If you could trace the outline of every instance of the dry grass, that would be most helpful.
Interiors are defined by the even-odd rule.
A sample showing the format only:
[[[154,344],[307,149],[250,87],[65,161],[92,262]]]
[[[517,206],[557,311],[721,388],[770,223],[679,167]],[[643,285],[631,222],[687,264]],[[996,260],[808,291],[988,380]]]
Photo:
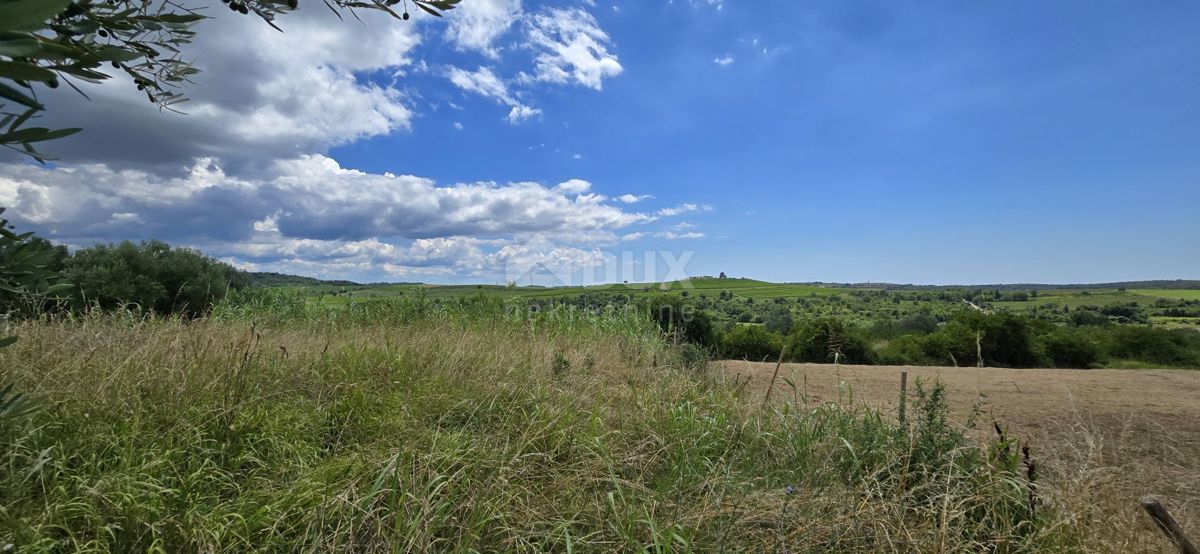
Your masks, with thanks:
[[[18,326],[21,342],[0,351],[0,379],[44,400],[46,409],[0,427],[0,541],[24,551],[232,551],[255,550],[383,551],[1078,551],[1146,550],[1160,545],[1128,518],[1103,510],[1116,482],[1108,444],[1088,444],[1101,436],[1088,427],[1037,453],[1046,475],[1035,482],[1041,502],[1032,518],[1027,510],[1028,479],[1019,459],[1001,452],[1015,442],[980,449],[939,421],[946,411],[934,400],[914,411],[911,433],[866,408],[821,406],[777,388],[778,402],[762,410],[761,397],[710,374],[686,371],[663,341],[632,329],[428,318],[401,324],[301,323],[254,328],[242,322],[125,321],[103,318],[67,323],[29,323]]]
[[[1139,506],[1138,499],[1148,493],[1163,498],[1183,527],[1195,535],[1200,534],[1200,372],[1189,370],[1087,370],[863,366],[808,364],[785,364],[780,376],[798,384],[799,393],[813,403],[828,402],[868,406],[889,414],[896,414],[901,370],[909,372],[909,379],[941,380],[947,388],[952,411],[961,422],[977,407],[984,410],[974,436],[993,434],[991,421],[999,422],[1012,434],[1026,439],[1043,469],[1044,494],[1055,495],[1090,539],[1091,550],[1117,552],[1173,551]],[[750,395],[764,395],[774,364],[729,361],[721,363],[721,370],[732,378],[751,378]]]

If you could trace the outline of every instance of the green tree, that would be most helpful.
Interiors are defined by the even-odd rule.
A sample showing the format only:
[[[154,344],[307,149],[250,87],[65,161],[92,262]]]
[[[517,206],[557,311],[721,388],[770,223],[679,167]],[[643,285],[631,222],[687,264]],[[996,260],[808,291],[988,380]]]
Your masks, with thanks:
[[[776,309],[767,314],[764,320],[764,324],[767,330],[776,333],[783,335],[789,334],[794,324],[794,320],[790,312],[785,309]]]
[[[721,335],[720,348],[722,356],[732,359],[743,359],[753,361],[772,360],[779,355],[784,342],[782,337],[771,332],[759,325],[735,325]]]
[[[185,248],[173,248],[161,241],[152,240],[136,244],[127,241],[114,245],[100,245],[77,251],[67,263],[66,273],[68,280],[76,285],[76,307],[97,306],[104,309],[132,306],[159,314],[180,313],[191,316],[206,312],[214,302],[223,298],[229,290],[244,287],[248,282],[248,277],[227,264]]]
[[[707,346],[716,344],[716,334],[711,318],[708,313],[695,307],[682,298],[673,295],[644,300],[641,304],[644,309],[648,310],[654,320],[664,332],[678,336],[687,342]]]
[[[1065,368],[1087,369],[1093,367],[1099,363],[1101,358],[1101,349],[1097,344],[1073,328],[1058,328],[1044,337],[1044,349],[1047,357],[1054,367]]]
[[[845,363],[868,364],[873,362],[873,352],[859,334],[847,327],[839,320],[832,318],[823,318],[803,321],[795,327],[788,339],[788,358],[794,361],[818,363],[830,363],[836,359]]]
[[[4,324],[0,330],[0,348],[16,341],[15,337],[7,336],[7,318],[14,313],[19,314],[37,310],[46,298],[68,291],[72,287],[62,281],[62,263],[66,256],[65,248],[52,246],[48,241],[35,237],[30,233],[16,234],[3,216],[4,208],[0,208],[0,318],[4,318]]]
[[[46,108],[37,98],[38,87],[57,88],[64,83],[73,87],[72,80],[96,83],[112,78],[110,72],[127,74],[149,101],[167,109],[185,99],[179,90],[197,71],[186,59],[182,49],[195,37],[194,25],[206,18],[200,9],[218,2],[199,0],[0,0],[0,145],[21,152],[41,161],[48,158],[36,150],[35,144],[76,134],[80,128],[52,129],[26,125]],[[352,11],[359,8],[384,11],[402,20],[408,20],[407,3],[438,17],[441,11],[453,9],[461,0],[404,0],[400,13],[396,11],[397,0],[322,0],[331,9]],[[275,16],[297,8],[298,0],[223,0],[224,6],[242,14],[254,14],[276,29]]]

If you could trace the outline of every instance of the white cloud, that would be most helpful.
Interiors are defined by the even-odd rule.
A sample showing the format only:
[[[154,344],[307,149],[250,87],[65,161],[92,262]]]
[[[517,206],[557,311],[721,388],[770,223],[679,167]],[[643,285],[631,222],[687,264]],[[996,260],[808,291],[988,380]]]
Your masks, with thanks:
[[[636,195],[627,193],[616,197],[615,199],[623,203],[630,204],[636,203],[643,200],[655,198],[651,195]]]
[[[521,123],[542,114],[542,110],[524,105],[511,94],[505,82],[501,79],[488,67],[480,67],[474,72],[451,66],[447,72],[447,76],[453,84],[465,91],[472,92],[510,106],[510,111],[506,119],[513,124]]]
[[[121,75],[100,86],[82,85],[92,99],[86,102],[66,86],[44,95],[51,108],[41,126],[84,126],[86,132],[54,144],[53,153],[73,163],[49,167],[0,163],[0,202],[17,223],[61,242],[79,245],[108,240],[158,238],[195,247],[247,267],[334,275],[382,271],[395,275],[428,272],[471,273],[507,260],[592,259],[597,244],[615,244],[634,227],[662,217],[612,204],[583,180],[571,180],[554,187],[528,182],[439,184],[411,175],[373,174],[347,169],[322,153],[333,147],[409,129],[416,115],[414,106],[464,108],[444,97],[433,101],[404,86],[403,76],[442,72],[456,87],[508,107],[506,119],[513,124],[540,117],[543,111],[529,104],[538,83],[578,84],[599,90],[604,80],[622,72],[611,42],[591,15],[579,8],[524,13],[520,0],[470,0],[449,13],[445,29],[398,21],[369,9],[343,21],[325,9],[300,10],[278,20],[285,33],[272,31],[256,19],[215,9],[185,54],[200,69],[180,115],[159,111]],[[472,71],[434,66],[413,57],[424,31],[460,50],[478,52],[495,60]],[[532,74],[507,79],[492,67],[523,66]],[[449,121],[455,129],[464,130],[462,121]]]
[[[463,183],[441,186],[428,179],[409,175],[375,174],[344,168],[326,156],[315,155],[277,161],[256,178],[229,176],[214,159],[202,159],[172,178],[138,170],[115,170],[101,164],[46,167],[23,164],[0,164],[0,203],[11,207],[15,222],[60,242],[83,246],[98,240],[160,238],[173,243],[194,246],[216,256],[267,270],[330,274],[360,274],[383,271],[390,275],[446,272],[456,274],[497,273],[516,263],[547,262],[562,256],[574,263],[592,258],[598,244],[612,244],[629,235],[627,228],[655,220],[656,215],[626,211],[606,203],[607,197],[592,192],[592,183],[576,178],[549,187],[536,183]]]
[[[547,82],[565,84],[573,82],[597,90],[602,89],[602,79],[620,74],[623,70],[616,55],[607,51],[610,44],[608,35],[601,29],[593,16],[580,8],[553,8],[534,15],[527,25],[527,46],[536,52],[533,74],[522,73],[520,79],[524,82]]]
[[[626,234],[621,237],[621,241],[634,241],[639,240],[648,235],[644,232],[636,232],[632,233]]]
[[[692,232],[676,233],[672,231],[663,231],[655,234],[655,237],[671,240],[696,239],[704,238],[706,235],[700,232]]]
[[[587,181],[579,179],[571,179],[557,185],[554,190],[557,191],[569,194],[580,194],[590,190],[592,185]]]
[[[510,95],[507,85],[488,67],[480,67],[474,72],[451,66],[448,70],[447,76],[453,84],[466,91],[471,92],[511,105],[515,104],[516,100]]]
[[[472,0],[462,3],[448,14],[448,23],[445,35],[458,50],[463,51],[470,50],[477,51],[494,60],[499,57],[499,50],[495,44],[497,40],[508,32],[514,21],[518,21],[524,16],[520,0]]]
[[[714,58],[713,62],[718,65],[723,66],[727,66],[733,64],[735,60],[732,55],[727,54],[721,57]]]
[[[188,115],[165,112],[150,104],[123,73],[100,85],[79,84],[92,100],[85,100],[67,86],[47,92],[43,99],[50,107],[42,124],[52,126],[84,127],[83,133],[55,143],[53,151],[59,158],[80,161],[99,161],[126,166],[173,168],[198,156],[219,156],[231,166],[314,152],[368,137],[409,129],[413,115],[400,88],[357,79],[356,72],[399,72],[411,64],[411,52],[421,41],[415,25],[401,24],[386,14],[359,11],[361,22],[351,18],[340,20],[327,9],[303,9],[278,19],[284,33],[271,30],[260,20],[221,9],[209,12],[212,19],[201,23],[194,43],[187,46],[186,54],[202,72],[192,77],[194,84],[184,90],[190,101],[177,107]]]
[[[535,117],[539,117],[542,113],[542,109],[528,107],[523,105],[514,105],[510,111],[506,118],[511,124],[518,124]]]
[[[712,211],[713,207],[706,205],[701,205],[690,203],[686,203],[675,207],[664,208],[657,211],[657,215],[665,217],[670,217],[687,213],[702,212]]]

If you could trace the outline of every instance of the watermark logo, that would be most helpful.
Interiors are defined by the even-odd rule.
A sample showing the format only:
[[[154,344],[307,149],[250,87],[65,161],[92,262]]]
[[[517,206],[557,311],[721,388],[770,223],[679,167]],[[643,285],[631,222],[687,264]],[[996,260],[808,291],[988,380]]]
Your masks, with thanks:
[[[692,288],[688,267],[695,255],[694,251],[675,252],[664,250],[637,252],[633,251],[607,252],[596,250],[586,251],[562,248],[527,256],[513,256],[503,262],[505,281],[513,286],[573,286],[588,287],[637,283],[666,283],[678,282],[682,288]]]

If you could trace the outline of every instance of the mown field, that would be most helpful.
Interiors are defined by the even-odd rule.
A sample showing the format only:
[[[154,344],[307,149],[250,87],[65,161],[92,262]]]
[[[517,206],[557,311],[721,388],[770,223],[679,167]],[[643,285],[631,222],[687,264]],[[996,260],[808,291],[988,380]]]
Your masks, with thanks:
[[[1132,292],[1139,295],[1165,299],[1182,300],[1200,300],[1200,290],[1174,289],[1154,289],[1152,290],[1133,290]]]
[[[511,317],[498,302],[439,303],[393,299],[329,309],[288,300],[274,305],[261,299],[257,304],[222,304],[201,320],[167,319],[127,312],[83,314],[15,322],[16,343],[0,349],[0,376],[30,403],[12,403],[0,416],[0,542],[20,552],[83,551],[635,552],[882,551],[1122,552],[1163,550],[1165,541],[1132,509],[1118,474],[1130,467],[1104,450],[1051,449],[1017,425],[1000,436],[970,430],[955,391],[929,380],[913,390],[904,422],[885,404],[823,402],[789,374],[768,403],[759,374],[750,383],[668,337],[649,318],[585,312],[576,318]],[[1105,422],[1091,436],[1099,442],[1121,434],[1120,424]],[[1183,516],[1190,525],[1193,499],[1179,498]],[[976,418],[973,428],[986,430],[991,421]]]

